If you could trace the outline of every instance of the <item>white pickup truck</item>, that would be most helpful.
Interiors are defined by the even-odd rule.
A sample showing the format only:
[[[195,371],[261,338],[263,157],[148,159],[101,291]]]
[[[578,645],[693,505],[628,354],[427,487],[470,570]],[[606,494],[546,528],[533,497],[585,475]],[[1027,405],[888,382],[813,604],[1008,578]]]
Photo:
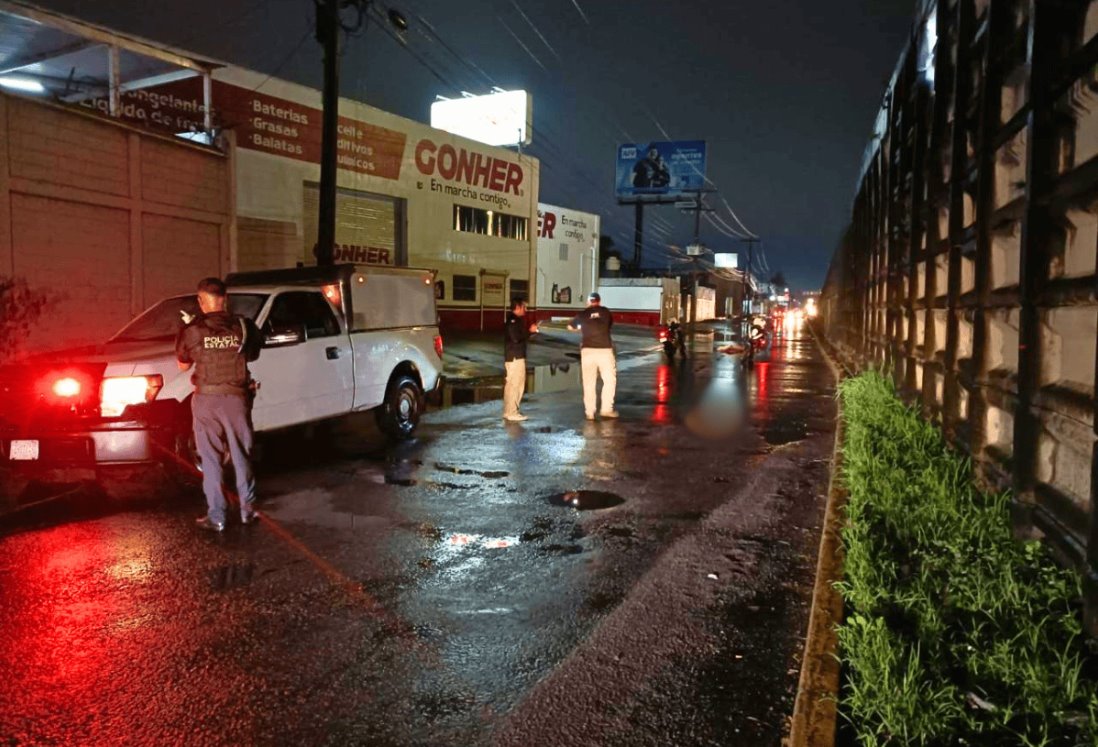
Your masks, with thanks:
[[[381,428],[395,438],[410,438],[425,407],[425,394],[441,385],[442,339],[438,332],[433,273],[428,270],[342,265],[231,274],[227,279],[230,311],[253,319],[265,337],[262,353],[249,367],[259,386],[252,410],[256,432],[271,431],[374,408]],[[42,355],[19,365],[0,368],[0,466],[25,472],[50,467],[107,467],[194,459],[190,420],[191,372],[178,370],[173,343],[183,323],[181,312],[198,313],[196,296],[192,294],[165,299],[140,314],[102,346]]]

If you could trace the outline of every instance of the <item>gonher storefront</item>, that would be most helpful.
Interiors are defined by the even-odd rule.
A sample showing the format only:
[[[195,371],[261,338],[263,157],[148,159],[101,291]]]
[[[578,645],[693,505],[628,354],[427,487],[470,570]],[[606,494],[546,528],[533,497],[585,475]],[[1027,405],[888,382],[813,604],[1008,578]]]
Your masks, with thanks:
[[[57,54],[35,52],[36,64],[23,66],[12,73],[39,87],[32,95],[155,132],[215,146],[231,156],[235,196],[231,268],[246,270],[315,263],[322,111],[320,91],[233,66],[197,60],[193,56],[30,6],[0,1],[0,34],[22,34],[20,24],[52,30]],[[537,237],[538,160],[511,151],[471,141],[348,99],[340,99],[336,261],[428,267],[438,272],[437,292],[443,325],[450,328],[499,328],[503,323],[505,306],[514,296],[536,298],[535,252]],[[145,77],[125,74],[129,67],[140,70],[126,44],[161,52],[166,64]],[[188,64],[170,65],[173,58]]]
[[[339,125],[336,261],[428,267],[438,271],[437,295],[444,327],[495,328],[502,324],[505,304],[515,295],[530,297],[536,233],[538,166],[537,160],[460,138],[344,98]],[[255,269],[315,262],[319,192],[321,132],[320,92],[231,66],[214,70],[211,88],[215,132],[231,133],[235,143],[238,268]],[[200,93],[200,81],[192,78],[163,84],[148,92],[185,112]]]

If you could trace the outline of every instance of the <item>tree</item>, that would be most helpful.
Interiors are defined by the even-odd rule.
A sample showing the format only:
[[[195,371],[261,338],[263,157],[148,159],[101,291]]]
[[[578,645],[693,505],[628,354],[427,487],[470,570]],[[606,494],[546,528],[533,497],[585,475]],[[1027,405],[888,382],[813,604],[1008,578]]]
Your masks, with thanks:
[[[31,288],[24,279],[0,277],[0,360],[10,360],[18,354],[24,345],[33,325],[38,319],[52,299],[48,294]]]
[[[776,287],[784,288],[787,287],[787,282],[783,274],[780,270],[773,273],[769,281],[770,284]]]

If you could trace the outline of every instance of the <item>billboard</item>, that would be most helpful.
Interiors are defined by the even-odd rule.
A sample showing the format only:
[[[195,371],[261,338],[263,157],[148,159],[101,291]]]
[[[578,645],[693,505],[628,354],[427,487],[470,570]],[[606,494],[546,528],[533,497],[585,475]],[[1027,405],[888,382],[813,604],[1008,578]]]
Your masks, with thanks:
[[[623,144],[618,147],[616,173],[616,190],[618,198],[642,198],[646,196],[659,197],[665,196],[672,197],[703,189],[706,169],[706,141],[691,141],[664,141],[636,144]]]
[[[735,269],[738,267],[738,257],[737,253],[714,253],[714,264],[716,268]]]
[[[431,126],[451,133],[490,145],[498,146],[529,145],[529,125],[532,120],[532,100],[525,90],[512,91],[503,91],[481,96],[469,96],[457,99],[440,99],[431,104]]]

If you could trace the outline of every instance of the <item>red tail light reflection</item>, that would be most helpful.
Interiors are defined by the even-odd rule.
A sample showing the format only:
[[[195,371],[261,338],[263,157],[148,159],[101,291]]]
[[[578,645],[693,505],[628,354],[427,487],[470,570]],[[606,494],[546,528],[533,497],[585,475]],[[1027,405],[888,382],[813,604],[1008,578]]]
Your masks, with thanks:
[[[669,402],[671,391],[671,384],[670,365],[662,364],[656,370],[656,405],[653,410],[650,420],[654,423],[668,423],[672,420]]]

